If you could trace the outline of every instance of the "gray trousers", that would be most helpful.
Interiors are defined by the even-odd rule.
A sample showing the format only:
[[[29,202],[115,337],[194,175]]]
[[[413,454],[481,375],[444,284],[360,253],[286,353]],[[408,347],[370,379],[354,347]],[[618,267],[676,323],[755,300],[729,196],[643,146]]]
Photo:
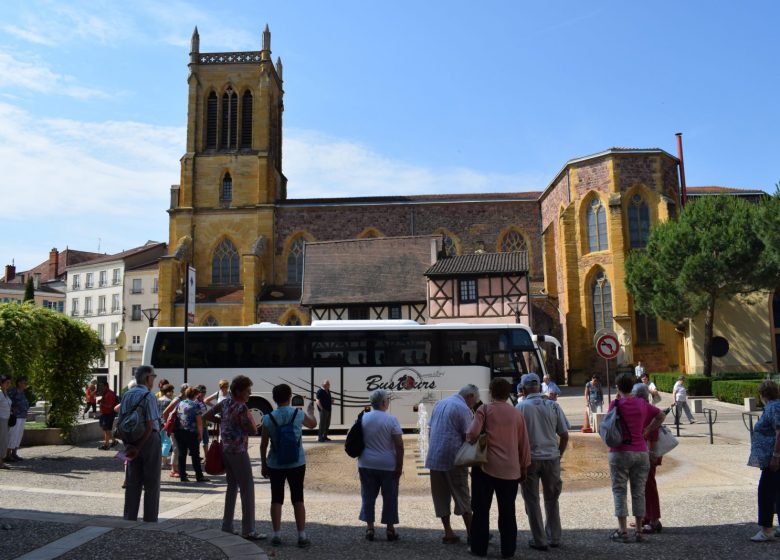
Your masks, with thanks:
[[[153,432],[141,447],[137,456],[127,464],[126,479],[127,483],[125,491],[124,519],[133,521],[137,520],[140,504],[142,489],[144,493],[144,503],[143,522],[157,522],[158,518],[160,496],[161,454],[161,441],[157,433]]]
[[[645,516],[645,488],[650,468],[648,452],[622,451],[624,452],[608,452],[615,513],[616,517],[628,517],[627,498],[627,486],[630,481],[632,504],[632,512],[635,517]]]
[[[559,504],[559,499],[562,489],[560,458],[545,460],[532,460],[529,467],[526,480],[521,483],[521,490],[534,543],[541,546],[552,544],[559,545],[561,538],[561,526]],[[543,522],[539,496],[539,485],[541,481],[544,499],[546,523]]]
[[[694,418],[692,414],[687,401],[678,401],[675,403],[676,409],[676,414],[681,417],[683,412],[684,412],[689,422],[693,422]]]
[[[327,437],[331,419],[331,410],[326,410],[322,409],[320,412],[318,434],[318,438],[321,442]]]
[[[222,526],[222,531],[232,532],[237,494],[240,490],[242,507],[242,526],[241,535],[245,536],[255,532],[255,490],[251,464],[248,452],[238,453],[229,453],[223,452],[223,457],[225,468],[227,485]]]

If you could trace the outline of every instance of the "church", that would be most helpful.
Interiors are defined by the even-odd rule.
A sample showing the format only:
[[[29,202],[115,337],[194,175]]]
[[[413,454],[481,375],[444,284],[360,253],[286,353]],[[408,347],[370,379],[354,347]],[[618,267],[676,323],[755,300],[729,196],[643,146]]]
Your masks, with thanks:
[[[642,361],[648,371],[701,371],[701,330],[693,320],[688,326],[674,325],[635,312],[624,282],[626,253],[645,246],[651,224],[677,217],[685,194],[681,188],[680,160],[662,149],[611,148],[566,162],[543,192],[491,193],[301,199],[289,198],[283,169],[283,65],[271,57],[271,33],[266,25],[260,51],[201,53],[197,27],[193,33],[189,63],[186,151],[181,160],[180,184],[171,187],[168,254],[160,260],[159,290],[160,326],[184,324],[184,288],[187,266],[196,268],[195,325],[306,324],[318,318],[411,319],[423,322],[441,320],[443,307],[436,302],[447,277],[441,261],[474,255],[448,271],[455,290],[447,297],[456,303],[476,302],[460,320],[524,321],[536,331],[558,337],[565,346],[558,380],[576,384],[604,366],[593,348],[592,335],[601,328],[613,328],[623,345],[617,363],[627,365]],[[780,338],[780,300],[771,293],[735,323],[725,314],[715,333],[728,339],[728,352],[714,360],[715,370],[764,370],[777,368],[777,342]],[[724,192],[737,196],[759,197],[763,192],[707,187],[687,188],[688,197]],[[371,261],[375,276],[353,284],[351,279]],[[333,258],[344,259],[342,267],[325,267]],[[478,289],[492,292],[477,302]],[[756,340],[767,350],[756,356]]]

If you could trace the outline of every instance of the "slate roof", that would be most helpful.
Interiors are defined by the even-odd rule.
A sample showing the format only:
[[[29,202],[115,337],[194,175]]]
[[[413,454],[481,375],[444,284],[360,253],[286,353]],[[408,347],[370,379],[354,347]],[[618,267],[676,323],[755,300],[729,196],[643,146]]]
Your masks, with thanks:
[[[440,248],[441,236],[409,236],[306,243],[304,253],[304,270],[301,303],[308,306],[421,302],[426,300],[427,284],[424,274]]]
[[[98,258],[92,259],[81,264],[86,264],[91,265],[121,260],[144,252],[166,244],[163,242],[147,241],[144,245],[118,253],[106,255],[102,255]]]
[[[693,196],[704,194],[723,194],[746,195],[763,195],[767,193],[759,189],[752,189],[717,186],[688,186],[686,189],[688,195]]]
[[[493,253],[479,253],[463,255],[440,259],[423,273],[429,277],[441,277],[477,275],[481,276],[490,275],[496,276],[505,275],[514,275],[528,272],[528,259],[526,250],[515,252]]]
[[[530,191],[526,192],[484,193],[449,194],[411,195],[402,195],[367,197],[291,199],[277,202],[280,207],[290,206],[351,205],[373,205],[451,203],[478,201],[482,202],[514,200],[519,201],[536,201],[541,193],[537,191]]]
[[[26,283],[8,282],[0,281],[0,290],[17,291],[23,294],[26,288]],[[50,294],[62,296],[64,297],[66,293],[44,285],[39,285],[39,287],[35,289],[35,294]]]

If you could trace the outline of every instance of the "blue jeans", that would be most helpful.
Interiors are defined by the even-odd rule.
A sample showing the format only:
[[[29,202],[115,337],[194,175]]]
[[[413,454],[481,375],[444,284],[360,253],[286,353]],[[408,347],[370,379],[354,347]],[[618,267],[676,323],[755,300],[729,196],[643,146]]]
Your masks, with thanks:
[[[399,523],[398,511],[399,478],[395,476],[394,471],[389,471],[365,468],[359,468],[359,473],[361,484],[361,495],[362,501],[359,520],[372,524],[375,520],[375,506],[378,495],[381,489],[383,501],[381,519],[381,524],[395,524]]]

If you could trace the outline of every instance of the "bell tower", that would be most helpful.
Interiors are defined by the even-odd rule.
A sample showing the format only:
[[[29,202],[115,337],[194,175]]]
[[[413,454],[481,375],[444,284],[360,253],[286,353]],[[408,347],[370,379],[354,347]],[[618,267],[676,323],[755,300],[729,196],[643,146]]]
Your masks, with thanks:
[[[282,123],[283,105],[282,64],[280,59],[274,64],[271,58],[271,34],[267,24],[262,34],[262,50],[245,52],[200,52],[200,37],[197,27],[193,30],[189,61],[186,151],[181,160],[181,184],[172,186],[169,213],[169,255],[160,264],[160,325],[183,325],[183,299],[181,293],[186,262],[195,267],[198,301],[209,304],[211,320],[228,326],[255,323],[255,300],[264,283],[269,282],[272,274],[272,253],[270,245],[273,235],[274,203],[286,198],[286,179],[282,171]],[[196,306],[196,325],[203,319]]]

